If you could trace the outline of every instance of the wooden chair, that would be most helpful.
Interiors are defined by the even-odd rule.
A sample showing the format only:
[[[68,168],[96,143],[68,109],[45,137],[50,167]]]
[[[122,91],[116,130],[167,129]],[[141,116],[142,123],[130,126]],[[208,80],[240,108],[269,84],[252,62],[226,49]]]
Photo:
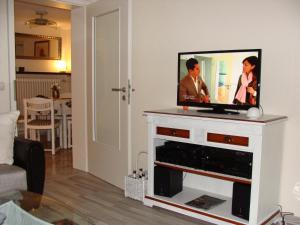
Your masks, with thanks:
[[[72,148],[72,116],[67,116],[67,143],[68,149]]]
[[[66,115],[67,125],[67,147],[68,149],[72,148],[72,104],[71,100],[67,102],[66,102],[63,107],[64,107],[64,112],[65,112],[67,116]]]
[[[23,115],[19,115],[19,117],[17,121],[17,135],[18,137],[23,136],[24,136],[24,117]]]
[[[30,139],[36,140],[36,131],[38,131],[38,136],[40,130],[51,130],[51,149],[44,149],[47,150],[51,150],[54,156],[56,150],[55,143],[56,136],[55,135],[55,128],[60,130],[59,135],[60,133],[60,140],[62,140],[62,129],[60,121],[54,118],[54,114],[53,99],[37,98],[36,96],[35,98],[25,99],[23,100],[24,104],[24,128],[25,138],[28,139],[28,130],[32,131],[30,134]],[[30,119],[28,118],[30,114]]]
[[[70,148],[68,142],[70,138],[69,135],[71,134],[69,131],[69,120],[70,120],[72,115],[71,104],[71,99],[63,99],[63,98],[56,101],[57,100],[54,100],[54,104],[55,118],[60,120],[62,124],[63,141],[61,142],[61,146],[63,146],[63,148]]]

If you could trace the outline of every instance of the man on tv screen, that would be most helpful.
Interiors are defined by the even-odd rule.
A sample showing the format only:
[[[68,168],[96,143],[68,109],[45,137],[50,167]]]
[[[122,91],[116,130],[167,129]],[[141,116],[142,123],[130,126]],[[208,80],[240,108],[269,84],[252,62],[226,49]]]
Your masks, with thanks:
[[[188,74],[180,81],[179,88],[179,101],[182,102],[191,102],[204,103],[208,103],[210,102],[209,93],[208,89],[205,83],[201,78],[199,75],[200,73],[200,66],[197,59],[193,58],[191,58],[186,61],[186,65],[188,72]]]

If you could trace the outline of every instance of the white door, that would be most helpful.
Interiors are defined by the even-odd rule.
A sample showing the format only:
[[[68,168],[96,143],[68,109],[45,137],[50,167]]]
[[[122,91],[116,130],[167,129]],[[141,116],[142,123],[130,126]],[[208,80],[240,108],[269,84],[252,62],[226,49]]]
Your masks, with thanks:
[[[128,20],[129,14],[129,7],[128,0],[102,0],[87,6],[87,85],[88,145],[88,166],[89,172],[102,179],[116,186],[123,188],[124,176],[128,174],[129,156],[128,149],[129,131],[128,127],[129,103],[128,95],[129,65],[129,46],[128,42],[129,26]]]

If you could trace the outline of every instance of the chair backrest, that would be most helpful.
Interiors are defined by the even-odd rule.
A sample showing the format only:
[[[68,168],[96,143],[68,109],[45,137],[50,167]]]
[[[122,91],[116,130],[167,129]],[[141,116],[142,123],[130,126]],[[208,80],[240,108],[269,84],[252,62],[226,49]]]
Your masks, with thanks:
[[[36,97],[28,99],[26,99],[22,100],[24,101],[24,107],[26,107],[27,111],[40,112],[47,111],[51,111],[53,108],[53,101],[52,99],[48,99]]]
[[[67,98],[63,98],[61,99],[62,98],[58,99],[60,100],[54,101],[54,107],[55,115],[60,115],[60,116],[64,114],[67,115],[72,115],[72,100]]]
[[[35,97],[33,98],[27,99],[23,99],[24,105],[24,123],[27,124],[29,115],[33,116],[40,115],[45,115],[50,116],[51,124],[54,124],[54,114],[53,99],[48,99]]]
[[[65,92],[60,94],[60,98],[65,100],[65,103],[62,105],[64,113],[67,115],[72,115],[72,97],[71,92]]]
[[[68,101],[66,101],[65,104],[63,104],[65,114],[68,115],[72,115],[72,101],[70,100]]]

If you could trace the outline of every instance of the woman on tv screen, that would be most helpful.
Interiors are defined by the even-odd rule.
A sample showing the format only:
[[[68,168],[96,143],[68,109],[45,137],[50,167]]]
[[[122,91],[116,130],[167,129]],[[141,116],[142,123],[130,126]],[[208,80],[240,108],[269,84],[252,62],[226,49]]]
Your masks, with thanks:
[[[257,87],[257,78],[258,62],[258,58],[255,56],[251,56],[246,58],[243,60],[243,71],[242,75],[240,75],[237,88],[235,93],[235,97],[233,101],[234,104],[245,104],[256,105]]]

